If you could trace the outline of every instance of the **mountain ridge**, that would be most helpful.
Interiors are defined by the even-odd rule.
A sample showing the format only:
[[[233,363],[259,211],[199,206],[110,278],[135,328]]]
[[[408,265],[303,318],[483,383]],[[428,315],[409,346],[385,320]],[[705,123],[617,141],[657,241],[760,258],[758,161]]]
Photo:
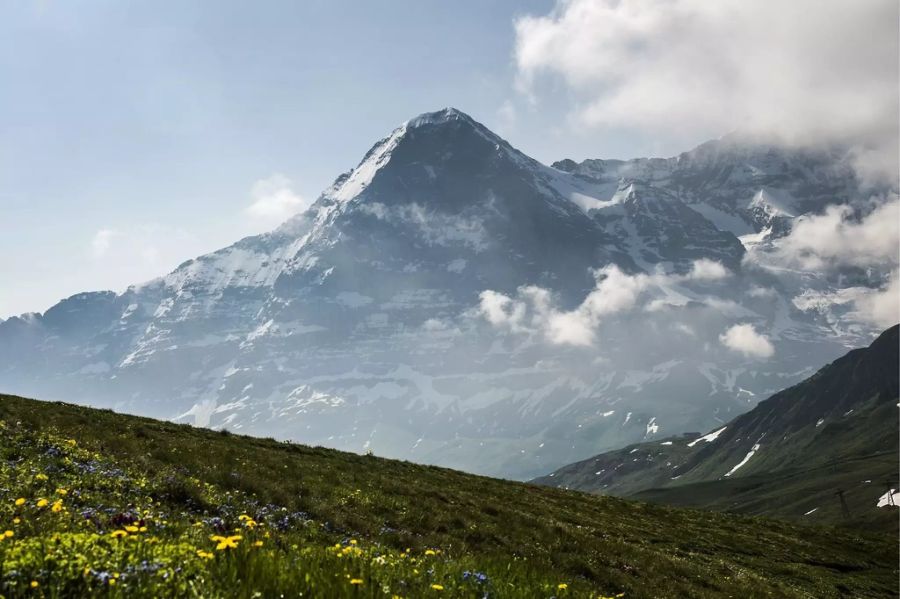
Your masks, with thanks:
[[[272,231],[187,261],[169,274],[118,293],[77,294],[39,315],[0,322],[0,387],[27,395],[81,400],[136,413],[319,443],[362,452],[374,446],[384,454],[526,479],[583,456],[641,439],[701,428],[753,406],[753,398],[780,389],[874,333],[873,327],[858,325],[837,331],[819,315],[798,309],[791,301],[798,284],[831,285],[806,274],[801,282],[783,280],[747,261],[754,249],[736,233],[778,234],[767,222],[743,219],[762,182],[798,193],[808,188],[803,157],[785,167],[776,161],[760,176],[726,175],[763,169],[768,161],[742,166],[738,154],[724,154],[720,161],[738,160],[727,169],[662,172],[651,182],[610,175],[590,180],[531,160],[464,113],[449,108],[412,119],[375,144],[354,169],[338,177],[310,208]],[[576,309],[597,290],[597,271],[614,266],[629,277],[649,276],[648,301],[602,322],[602,344],[586,349],[546,342],[528,327],[506,330],[486,320],[480,298],[488,290],[512,299],[523,289],[542,289],[557,312]],[[737,322],[751,322],[769,333],[781,359],[775,363],[717,350],[719,332]],[[721,264],[724,279],[700,281],[686,277],[699,259]],[[711,203],[697,200],[706,190],[722,188],[722,180],[741,183]],[[818,205],[829,187],[814,187],[800,204]],[[761,197],[787,197],[788,191],[774,188]]]
[[[898,452],[896,414],[900,336],[898,324],[881,333],[868,347],[855,349],[817,371],[813,376],[758,403],[756,407],[702,436],[696,435],[634,445],[572,464],[538,479],[534,482],[592,492],[607,493],[673,503],[757,513],[764,508],[781,515],[808,520],[842,522],[847,519],[831,496],[835,489],[842,489],[857,521],[863,526],[896,527],[896,518],[877,505],[885,479],[893,481],[895,490]],[[772,497],[779,505],[763,502],[761,497]],[[802,486],[804,495],[799,495],[790,488]]]

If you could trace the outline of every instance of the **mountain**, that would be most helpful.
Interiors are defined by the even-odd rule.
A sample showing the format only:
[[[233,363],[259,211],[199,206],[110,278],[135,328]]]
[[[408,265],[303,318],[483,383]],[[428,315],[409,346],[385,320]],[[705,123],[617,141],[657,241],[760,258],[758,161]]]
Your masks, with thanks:
[[[464,113],[447,109],[413,118],[374,145],[357,167],[338,177],[310,209],[273,230],[186,262],[166,276],[124,290],[84,293],[65,299],[45,312],[0,321],[0,388],[9,392],[81,402],[144,415],[517,478],[529,478],[585,456],[638,441],[709,428],[751,408],[758,399],[798,381],[855,345],[870,341],[877,331],[866,323],[844,326],[830,314],[795,305],[801,289],[833,290],[838,282],[822,273],[766,267],[766,241],[781,235],[792,218],[830,203],[869,197],[843,154],[780,150],[722,138],[669,160],[563,162],[551,167],[533,160]],[[750,324],[769,337],[776,359],[725,349],[720,335],[736,323]],[[880,282],[870,269],[853,280],[876,287]],[[631,291],[614,298],[619,282]]]
[[[685,510],[487,478],[434,467],[195,428],[65,404],[0,395],[1,519],[5,533],[0,544],[0,592],[6,597],[261,597],[298,596],[347,598],[364,596],[445,597],[629,597],[882,597],[896,594],[898,549],[896,538],[759,518]]]
[[[896,529],[898,514],[878,501],[891,488],[897,491],[898,451],[898,367],[900,363],[898,325],[882,333],[869,347],[852,351],[822,369],[813,376],[759,403],[755,408],[703,436],[696,434],[633,445],[569,465],[535,481],[540,484],[701,507],[711,507],[754,514],[776,514],[814,522],[847,522],[838,492],[843,491],[852,524]]]
[[[613,185],[624,178],[637,180],[665,189],[724,230],[739,236],[757,233],[778,234],[790,229],[790,220],[802,214],[819,212],[826,205],[858,196],[862,185],[842,148],[790,149],[745,140],[735,133],[719,139],[707,142],[690,151],[668,159],[599,160],[590,158],[579,163],[568,159],[554,163],[554,167],[595,183]]]

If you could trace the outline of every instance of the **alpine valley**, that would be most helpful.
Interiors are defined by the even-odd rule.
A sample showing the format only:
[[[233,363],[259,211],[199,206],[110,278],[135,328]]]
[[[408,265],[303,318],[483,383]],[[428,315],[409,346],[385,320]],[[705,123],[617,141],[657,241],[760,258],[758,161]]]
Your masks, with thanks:
[[[846,150],[785,149],[728,135],[669,159],[559,161],[549,167],[527,156],[462,112],[447,109],[413,118],[373,146],[356,168],[338,177],[310,208],[274,230],[186,262],[167,275],[118,292],[85,292],[63,300],[42,314],[27,314],[0,322],[0,389],[7,393],[90,404],[147,416],[450,467],[508,478],[528,479],[604,451],[693,431],[715,430],[765,398],[804,379],[851,348],[868,345],[884,327],[857,316],[846,292],[883,288],[890,273],[868,268],[818,269],[797,267],[784,253],[783,243],[798,222],[837,204],[859,208],[874,196],[894,203],[897,190],[867,184],[857,177]],[[763,351],[744,352],[726,348],[722,335],[738,324],[767,337]]]

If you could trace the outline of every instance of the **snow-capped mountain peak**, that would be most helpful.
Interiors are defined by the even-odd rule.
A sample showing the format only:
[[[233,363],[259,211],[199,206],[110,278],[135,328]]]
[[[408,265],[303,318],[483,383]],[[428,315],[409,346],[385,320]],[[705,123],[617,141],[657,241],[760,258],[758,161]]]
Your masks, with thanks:
[[[371,446],[378,454],[444,464],[487,473],[526,477],[625,442],[681,430],[706,428],[770,390],[782,388],[841,351],[843,342],[824,338],[818,325],[792,308],[788,298],[751,295],[751,290],[778,285],[741,269],[746,249],[734,235],[755,234],[772,226],[769,207],[788,197],[795,215],[819,205],[830,192],[854,186],[826,156],[807,156],[719,146],[673,159],[563,161],[550,168],[530,158],[466,114],[450,108],[412,118],[375,144],[353,170],[338,177],[310,208],[274,230],[188,261],[166,276],[121,293],[86,293],[67,299],[44,314],[0,321],[0,385],[10,392],[106,405],[129,411],[356,450]],[[595,274],[603,269],[635,287],[634,298],[616,303],[621,313],[604,318],[597,344],[577,348],[548,342],[536,333],[545,317],[556,332],[578,324],[586,305],[608,314],[603,281]],[[722,352],[718,334],[738,317],[771,328],[776,351],[789,350],[777,365]],[[730,278],[728,285],[690,279],[698,261]],[[501,298],[499,306],[485,306],[485,298]],[[677,319],[665,311],[683,307]]]

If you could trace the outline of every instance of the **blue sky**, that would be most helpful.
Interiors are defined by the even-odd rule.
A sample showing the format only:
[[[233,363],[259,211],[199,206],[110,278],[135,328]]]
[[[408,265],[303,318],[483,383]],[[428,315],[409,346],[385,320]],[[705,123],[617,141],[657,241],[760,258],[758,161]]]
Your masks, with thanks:
[[[331,0],[298,2],[153,2],[21,3],[0,7],[0,219],[0,318],[24,311],[44,310],[60,298],[82,290],[121,287],[168,271],[182,260],[269,227],[271,222],[256,222],[245,213],[253,183],[279,172],[291,180],[294,193],[313,198],[341,172],[355,165],[372,143],[412,115],[454,104],[496,127],[498,110],[512,94],[513,16],[520,11],[546,11],[551,2],[352,2]],[[98,257],[91,244],[99,230],[116,231],[108,251]]]
[[[279,212],[247,210],[267,188],[290,207],[310,201],[340,173],[354,166],[373,143],[411,116],[450,105],[464,110],[537,159],[671,155],[731,128],[729,109],[717,122],[707,122],[710,111],[696,100],[727,91],[714,89],[715,80],[704,81],[704,96],[679,96],[686,87],[676,79],[670,89],[623,88],[621,101],[605,92],[623,82],[657,81],[656,72],[704,73],[696,56],[726,57],[729,35],[717,40],[716,53],[704,48],[676,65],[671,49],[688,48],[704,33],[692,30],[688,40],[665,28],[676,19],[645,19],[645,14],[666,17],[654,0],[572,0],[558,5],[552,0],[391,1],[307,0],[302,2],[124,1],[59,2],[47,0],[3,4],[0,11],[0,316],[44,310],[63,297],[83,290],[116,289],[168,272],[181,261],[276,225]],[[656,58],[633,36],[642,29],[663,41]],[[734,48],[735,65],[755,65],[741,47]],[[818,64],[820,53],[802,47],[794,53]],[[757,70],[768,82],[772,65],[762,63]],[[629,70],[642,68],[649,76],[628,78]],[[666,99],[679,99],[668,119]],[[759,89],[755,78],[747,77],[747,89]],[[860,73],[859,66],[850,62],[846,72]],[[838,78],[847,77],[838,67],[829,66]],[[644,29],[631,27],[636,14]],[[801,28],[809,11],[796,17]]]

